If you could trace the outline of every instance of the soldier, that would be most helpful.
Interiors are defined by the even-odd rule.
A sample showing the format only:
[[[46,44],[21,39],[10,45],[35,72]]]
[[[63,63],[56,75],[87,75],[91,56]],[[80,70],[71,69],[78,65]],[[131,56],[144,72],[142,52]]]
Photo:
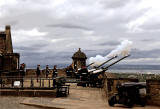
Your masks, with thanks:
[[[37,65],[36,75],[37,77],[37,81],[38,83],[38,78],[40,74],[40,65]]]
[[[46,69],[45,74],[46,72],[46,78],[48,78],[49,70],[48,64],[47,66],[46,64]]]
[[[23,71],[23,67],[21,63],[20,66],[20,71],[19,69],[20,73],[20,76],[22,76]]]
[[[56,65],[54,65],[52,78],[57,77],[58,73],[56,67]]]
[[[20,65],[20,76],[23,77],[25,76],[25,64],[24,63]]]
[[[70,76],[70,78],[73,74],[73,69],[71,65],[66,68],[66,72],[67,76]]]

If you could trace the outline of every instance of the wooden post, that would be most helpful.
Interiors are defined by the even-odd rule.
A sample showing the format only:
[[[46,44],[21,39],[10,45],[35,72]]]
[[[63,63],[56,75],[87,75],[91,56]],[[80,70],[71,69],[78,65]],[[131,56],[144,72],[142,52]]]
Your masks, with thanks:
[[[31,77],[31,87],[32,89],[34,85],[33,80]]]
[[[41,76],[40,78],[40,88],[41,86]]]
[[[12,89],[14,85],[13,77],[12,80]]]
[[[22,89],[24,85],[24,78],[22,76]]]
[[[44,87],[44,80],[43,78],[42,87]]]
[[[56,80],[57,79],[53,78],[53,88],[55,88]]]
[[[50,87],[50,77],[49,79],[49,89]]]
[[[68,96],[69,94],[69,85],[68,87]]]
[[[1,77],[1,89],[3,86],[3,79]]]

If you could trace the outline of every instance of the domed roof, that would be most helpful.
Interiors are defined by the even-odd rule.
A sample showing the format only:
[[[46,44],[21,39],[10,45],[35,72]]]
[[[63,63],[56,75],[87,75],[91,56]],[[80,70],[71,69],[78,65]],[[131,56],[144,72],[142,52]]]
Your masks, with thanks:
[[[87,59],[86,54],[84,52],[83,53],[79,47],[79,50],[73,54],[72,59],[75,58]]]

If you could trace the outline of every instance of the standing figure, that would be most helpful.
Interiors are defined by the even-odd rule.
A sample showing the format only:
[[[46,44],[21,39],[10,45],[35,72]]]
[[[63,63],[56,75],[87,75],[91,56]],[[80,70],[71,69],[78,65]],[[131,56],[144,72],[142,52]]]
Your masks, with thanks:
[[[23,77],[25,76],[25,64],[24,63],[20,65],[20,76]]]
[[[56,65],[54,65],[52,78],[57,77],[58,73],[56,67]]]
[[[46,65],[46,69],[45,74],[46,72],[46,78],[48,78],[49,73],[49,69],[48,65]]]
[[[37,65],[36,75],[37,77],[37,81],[38,83],[38,79],[40,75],[40,65]]]
[[[20,73],[20,77],[23,77],[23,66],[24,65],[20,64],[20,71],[19,69]]]

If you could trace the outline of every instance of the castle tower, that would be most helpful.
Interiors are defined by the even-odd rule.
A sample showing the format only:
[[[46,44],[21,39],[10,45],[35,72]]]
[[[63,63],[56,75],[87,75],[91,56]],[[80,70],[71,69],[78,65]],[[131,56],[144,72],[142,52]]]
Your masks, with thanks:
[[[16,75],[18,73],[19,65],[19,57],[20,57],[19,53],[13,53],[12,41],[11,36],[11,29],[9,25],[6,25],[5,29],[4,31],[0,31],[0,76],[4,74],[5,75],[7,75],[7,72],[10,76],[10,74],[12,75]]]
[[[6,53],[13,53],[13,49],[12,44],[11,34],[10,25],[6,25],[5,31],[6,35]]]
[[[1,31],[0,34],[0,53],[13,53],[12,41],[11,36],[11,32],[10,27],[8,24],[5,29],[5,31]]]
[[[86,66],[86,60],[87,58],[85,53],[81,51],[80,47],[79,50],[73,54],[72,59],[73,59],[72,64],[72,68],[76,70],[83,67],[84,66]]]

